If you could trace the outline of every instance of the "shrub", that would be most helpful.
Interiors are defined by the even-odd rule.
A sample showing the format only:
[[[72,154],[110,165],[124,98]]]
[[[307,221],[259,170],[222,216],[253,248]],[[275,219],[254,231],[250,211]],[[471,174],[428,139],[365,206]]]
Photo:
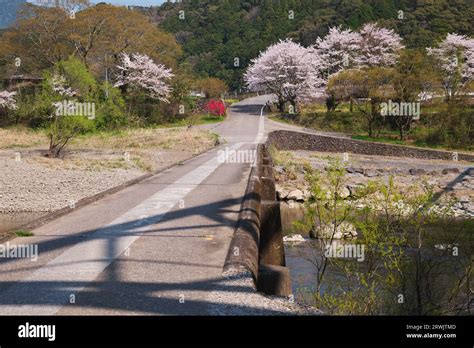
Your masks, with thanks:
[[[66,85],[76,92],[83,100],[91,101],[95,100],[98,89],[97,83],[94,77],[82,61],[74,56],[72,56],[65,60],[58,62],[55,68],[55,72],[65,78]]]
[[[419,139],[430,145],[439,145],[450,148],[457,148],[471,150],[474,148],[474,110],[468,106],[464,108],[454,108],[450,110],[433,115],[431,120],[432,126],[428,134],[423,134],[424,136]]]
[[[101,100],[100,104],[98,108],[98,114],[96,120],[96,127],[99,129],[116,129],[123,126],[127,124],[129,120],[128,119],[125,113],[125,102],[122,97],[119,89],[108,86],[107,90],[109,95],[107,97],[105,93],[106,88],[105,83],[102,90]]]
[[[228,90],[228,86],[223,81],[216,78],[207,78],[199,81],[198,80],[197,87],[199,88],[203,91],[207,99],[211,98],[215,98],[220,96]]]
[[[50,141],[48,157],[59,157],[61,151],[69,142],[76,135],[90,131],[94,129],[95,107],[97,99],[97,85],[95,80],[82,62],[75,58],[69,58],[68,60],[59,62],[56,67],[52,75],[46,74],[46,78],[43,85],[42,94],[40,102],[42,108],[45,112],[44,117],[46,116],[47,132]],[[89,114],[83,109],[77,109],[73,106],[70,110],[68,105],[77,104],[88,103],[92,105],[91,110],[87,110],[93,114]]]
[[[62,150],[68,143],[71,139],[79,134],[83,134],[94,129],[94,122],[86,117],[82,116],[61,116],[59,117],[54,117],[53,121],[48,128],[48,135],[50,143],[48,156],[51,158],[57,158]]]
[[[226,107],[223,101],[219,100],[210,100],[206,105],[206,110],[213,116],[224,116],[226,113]]]
[[[437,206],[436,196],[432,186],[426,182],[416,183],[404,190],[396,184],[392,176],[387,182],[370,181],[354,195],[345,198],[340,194],[348,182],[345,165],[335,158],[330,158],[323,172],[307,167],[306,178],[312,196],[305,204],[305,217],[294,225],[299,230],[307,230],[312,238],[309,245],[314,249],[310,262],[315,266],[316,286],[312,291],[315,306],[327,314],[344,315],[427,315],[468,314],[470,310],[469,295],[472,291],[469,281],[472,271],[472,243],[468,242],[472,228],[472,220],[456,220],[448,206]],[[336,257],[326,252],[332,247],[338,248],[347,245],[364,247],[359,262],[353,262],[344,257]],[[357,237],[343,237],[347,241],[336,241],[336,234],[357,230]],[[454,253],[456,244],[464,248],[463,255]],[[440,251],[440,245],[446,249]]]

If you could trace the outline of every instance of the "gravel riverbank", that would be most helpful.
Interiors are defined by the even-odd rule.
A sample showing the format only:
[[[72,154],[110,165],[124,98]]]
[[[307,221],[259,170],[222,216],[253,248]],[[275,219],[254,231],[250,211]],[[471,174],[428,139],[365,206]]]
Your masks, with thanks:
[[[40,142],[45,140],[36,134],[3,130],[4,139],[0,144],[0,215],[9,214],[51,212],[74,204],[81,199],[92,196],[144,175],[183,161],[214,146],[214,138],[208,131],[175,129],[139,129],[126,131],[116,136],[107,134],[78,139],[69,146],[60,159],[45,158],[47,145]],[[27,141],[32,134],[40,139],[31,144]],[[14,138],[15,133],[20,138]]]
[[[470,162],[463,162],[406,158],[360,155],[349,154],[346,162],[341,154],[332,154],[308,151],[294,151],[283,153],[293,165],[276,167],[277,189],[278,199],[287,202],[304,202],[309,196],[309,189],[304,178],[305,172],[303,163],[307,163],[317,171],[323,174],[328,164],[328,158],[339,158],[347,169],[345,186],[341,194],[345,197],[351,197],[358,188],[366,186],[370,181],[380,181],[386,183],[392,178],[397,187],[403,192],[408,193],[417,185],[425,184],[431,187],[439,203],[452,205],[454,216],[470,218],[474,218],[474,164]]]

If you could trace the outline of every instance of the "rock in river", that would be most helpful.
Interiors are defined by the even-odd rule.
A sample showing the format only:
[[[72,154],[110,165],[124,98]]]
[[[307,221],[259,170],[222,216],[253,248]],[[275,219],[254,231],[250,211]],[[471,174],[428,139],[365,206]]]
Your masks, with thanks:
[[[304,200],[304,195],[302,191],[298,189],[291,191],[286,198],[288,200],[293,200],[303,202]]]

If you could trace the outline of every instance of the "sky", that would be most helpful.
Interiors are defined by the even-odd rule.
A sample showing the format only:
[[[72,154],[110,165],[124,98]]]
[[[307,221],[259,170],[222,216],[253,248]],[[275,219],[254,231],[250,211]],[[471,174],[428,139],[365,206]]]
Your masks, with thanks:
[[[166,1],[167,0],[102,0],[104,1],[98,0],[92,0],[93,3],[104,2],[110,3],[116,5],[129,5],[150,6],[155,6],[160,5]]]
[[[167,1],[165,0],[89,0],[93,3],[97,3],[102,2],[110,3],[116,5],[126,5],[147,6],[155,6],[160,5],[165,2]],[[35,2],[35,0],[27,0],[30,2]]]

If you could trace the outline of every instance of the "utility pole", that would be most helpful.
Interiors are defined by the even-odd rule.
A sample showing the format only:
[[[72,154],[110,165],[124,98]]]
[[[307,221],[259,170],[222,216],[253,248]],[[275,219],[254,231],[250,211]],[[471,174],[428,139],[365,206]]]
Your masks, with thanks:
[[[109,96],[108,85],[108,69],[107,60],[107,56],[106,52],[104,57],[105,65],[105,71],[106,87],[105,85],[106,89],[106,98],[110,97]]]

